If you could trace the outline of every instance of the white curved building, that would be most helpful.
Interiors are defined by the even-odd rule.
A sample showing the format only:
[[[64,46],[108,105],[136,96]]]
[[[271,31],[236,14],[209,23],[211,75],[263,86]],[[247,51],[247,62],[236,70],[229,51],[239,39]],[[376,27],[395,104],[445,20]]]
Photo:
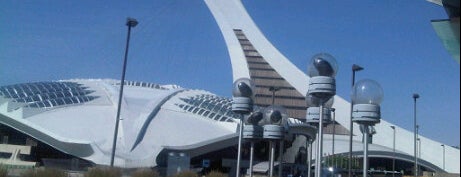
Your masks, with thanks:
[[[181,154],[187,165],[206,159],[219,160],[212,163],[221,165],[222,159],[235,159],[235,150],[238,124],[231,110],[231,100],[205,91],[187,89],[172,85],[160,85],[137,82],[126,82],[122,102],[121,119],[118,132],[115,165],[128,168],[136,167],[171,166],[173,153]],[[120,82],[115,80],[93,79],[76,79],[70,80],[29,83],[0,86],[0,127],[7,127],[48,145],[61,152],[97,164],[108,165],[110,160]],[[205,0],[220,28],[226,43],[231,60],[234,80],[242,77],[251,78],[256,84],[255,104],[260,107],[266,107],[272,103],[272,93],[268,89],[273,86],[280,88],[273,100],[277,103],[286,107],[291,118],[305,120],[306,104],[303,97],[307,91],[309,77],[295,66],[268,41],[255,24],[239,0]],[[389,126],[395,126],[396,140],[397,170],[411,171],[413,160],[413,133],[385,121],[385,117],[375,127],[376,133],[370,146],[370,165],[390,170],[389,165],[393,156],[393,129]],[[422,170],[441,171],[460,173],[459,150],[444,144],[445,163],[442,158],[442,143],[420,136],[421,146],[419,162]],[[335,138],[335,154],[347,155],[348,150],[350,103],[336,95],[333,107],[336,109]],[[286,149],[285,161],[293,163],[300,147],[306,144],[302,137],[288,141],[292,146]],[[362,139],[358,124],[353,127],[353,154],[359,158],[362,154]],[[323,152],[328,153],[332,143],[331,133],[333,129],[330,125],[326,130]],[[268,160],[260,157],[261,161]],[[259,148],[264,149],[264,144]]]
[[[0,123],[11,127],[61,151],[97,164],[109,164],[110,160],[115,118],[117,109],[118,91],[120,83],[113,80],[67,80],[65,81],[28,83],[5,86],[0,87]],[[222,141],[233,136],[237,126],[234,120],[234,115],[230,110],[230,100],[205,91],[184,89],[173,85],[160,85],[137,82],[126,82],[124,97],[122,102],[121,117],[116,152],[115,165],[128,168],[157,166],[157,157],[165,147],[172,149],[198,145],[204,142]],[[224,143],[202,151],[188,155],[192,156],[232,145]]]

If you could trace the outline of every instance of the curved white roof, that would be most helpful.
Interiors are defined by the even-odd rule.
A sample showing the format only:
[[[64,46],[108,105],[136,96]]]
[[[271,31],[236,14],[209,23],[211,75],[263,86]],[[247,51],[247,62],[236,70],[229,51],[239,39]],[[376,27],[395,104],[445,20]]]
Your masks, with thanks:
[[[51,82],[42,82],[19,84],[0,87],[0,123],[10,126],[52,146],[62,151],[99,164],[109,164],[110,160],[120,82],[113,80],[84,80],[80,79]],[[188,146],[214,139],[234,135],[236,131],[237,124],[234,120],[234,115],[230,109],[230,100],[205,91],[184,89],[177,86],[163,85],[135,82],[125,82],[116,153],[115,165],[125,167],[155,166],[157,155],[166,147],[177,147]]]

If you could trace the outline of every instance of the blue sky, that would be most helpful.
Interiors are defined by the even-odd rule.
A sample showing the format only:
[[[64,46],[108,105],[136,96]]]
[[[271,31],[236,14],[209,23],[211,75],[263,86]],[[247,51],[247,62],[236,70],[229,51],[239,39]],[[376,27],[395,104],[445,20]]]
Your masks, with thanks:
[[[0,7],[0,86],[18,83],[78,78],[107,78],[120,79],[127,29],[125,22],[127,17],[134,17],[139,21],[139,25],[133,28],[126,76],[126,80],[143,81],[164,84],[175,84],[188,88],[203,89],[230,98],[232,81],[231,67],[225,43],[217,25],[203,0],[173,0],[95,1],[91,0],[73,1],[47,0],[40,1],[34,0],[2,0]],[[260,29],[273,44],[302,71],[306,72],[307,64],[311,56],[321,52],[327,52],[336,57],[339,67],[337,78],[337,94],[349,101],[351,78],[351,64],[360,64],[365,70],[356,73],[356,80],[368,78],[376,80],[383,88],[385,96],[381,106],[383,118],[390,122],[412,131],[413,123],[413,93],[419,93],[421,97],[417,103],[417,116],[421,135],[451,145],[460,145],[460,67],[445,50],[430,24],[430,20],[448,18],[443,8],[423,0],[391,1],[333,1],[277,0],[243,0],[244,5]]]

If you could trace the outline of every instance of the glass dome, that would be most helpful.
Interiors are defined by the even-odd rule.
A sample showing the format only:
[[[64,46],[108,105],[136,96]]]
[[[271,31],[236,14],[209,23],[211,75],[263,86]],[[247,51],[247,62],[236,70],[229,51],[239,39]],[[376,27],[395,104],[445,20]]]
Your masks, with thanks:
[[[322,53],[314,55],[308,64],[308,69],[307,67],[308,74],[310,77],[321,76],[335,77],[338,69],[337,62],[333,56],[327,53]]]
[[[381,86],[376,81],[369,79],[365,79],[357,82],[354,86],[352,92],[352,100],[354,104],[371,104],[378,105],[382,103],[383,97],[384,94]]]
[[[272,105],[268,107],[264,110],[264,118],[269,122],[272,124],[277,123],[281,123],[281,121],[283,118],[287,118],[288,116],[286,109],[282,106],[276,105]]]
[[[257,111],[253,111],[248,117],[246,122],[250,124],[258,124],[258,122],[262,120],[264,116],[263,112],[260,110],[255,110]]]
[[[238,78],[233,84],[233,88],[232,92],[234,97],[252,97],[253,95],[254,83],[248,78]]]

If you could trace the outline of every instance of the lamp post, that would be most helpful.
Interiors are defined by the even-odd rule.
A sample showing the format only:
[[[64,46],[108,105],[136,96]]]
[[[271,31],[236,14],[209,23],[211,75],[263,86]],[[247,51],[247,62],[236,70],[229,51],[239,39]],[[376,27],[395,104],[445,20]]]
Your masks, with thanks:
[[[138,23],[137,19],[131,18],[127,18],[127,20],[126,24],[128,27],[128,32],[127,36],[125,52],[123,65],[121,81],[120,88],[118,104],[116,117],[116,121],[114,133],[112,148],[110,164],[111,168],[112,167],[114,166],[114,162],[116,146],[118,133],[118,130],[120,118],[121,105],[123,93],[124,84],[127,61],[127,60],[129,45],[130,38],[131,28],[136,26]]]
[[[363,177],[367,177],[368,167],[368,141],[369,135],[373,133],[369,131],[372,126],[380,122],[381,115],[380,110],[380,105],[382,101],[383,97],[383,92],[381,87],[378,83],[374,81],[369,79],[365,79],[358,82],[353,88],[352,97],[352,101],[354,102],[353,109],[353,122],[360,124],[363,129],[364,144],[363,161]]]
[[[286,111],[286,109],[281,106],[275,105],[273,105],[266,108],[265,107],[264,113],[264,117],[265,125],[263,126],[264,130],[263,133],[263,137],[264,139],[268,139],[270,143],[270,148],[269,177],[273,177],[273,171],[275,152],[275,142],[278,141],[283,141],[284,135],[284,126],[283,126],[286,122],[286,118],[288,117]]]
[[[238,150],[236,170],[236,176],[239,177],[240,175],[241,148],[242,144],[243,128],[243,120],[245,116],[252,112],[253,106],[253,102],[252,98],[254,93],[253,92],[254,85],[252,81],[253,80],[251,80],[247,78],[238,78],[233,84],[233,94],[232,111],[240,115],[239,127]]]
[[[324,106],[322,114],[324,116],[320,116],[320,111],[318,106],[320,103],[320,99],[311,95],[307,94],[309,95],[306,95],[307,110],[306,119],[306,123],[313,126],[318,130],[320,129],[320,125],[326,126],[327,124],[331,122],[331,109],[334,99],[334,97],[332,97],[327,101],[323,104]],[[317,163],[320,158],[321,162],[322,156],[318,157],[318,149],[317,147],[316,160],[316,169],[318,169]],[[320,141],[321,134],[317,131],[316,139],[318,140],[317,142],[317,146],[319,145]],[[310,154],[312,154],[312,146],[313,142],[309,148]],[[322,119],[322,123],[320,123],[320,119]],[[307,159],[311,159],[311,156],[310,158]],[[310,164],[307,165],[310,166]]]
[[[417,138],[418,146],[418,158],[421,158],[421,139],[419,138]]]
[[[416,148],[417,146],[416,153],[416,166],[418,167],[419,162],[418,161],[420,157],[420,146],[419,142],[420,144],[419,131],[419,125],[416,125]],[[420,170],[416,171],[419,172],[419,171]]]
[[[270,88],[269,86],[269,91],[273,92],[272,93],[272,105],[276,104],[275,103],[275,92],[279,91],[281,88],[279,87],[275,87],[271,86]]]
[[[334,158],[335,154],[334,156],[335,144],[335,123],[336,125],[335,120],[335,108],[330,108],[331,113],[333,114],[332,117],[333,130],[332,134],[333,132],[332,137],[332,155],[333,163],[332,163],[335,168],[336,164],[335,166],[336,159]]]
[[[279,176],[283,175],[282,174],[283,164],[282,165],[283,151],[283,141],[282,139],[279,143],[279,157],[280,155],[279,164]],[[274,106],[275,102],[275,92],[276,92],[282,89],[280,87],[276,87],[272,86],[268,90],[272,92],[272,106]],[[272,148],[274,148],[275,145],[272,144],[271,147]],[[274,168],[272,167],[273,163],[272,162],[270,169]],[[275,154],[271,154],[272,159],[273,157],[273,155]],[[272,177],[272,170],[270,173]],[[272,141],[270,142],[271,144],[272,142]]]
[[[443,149],[443,170],[445,170],[445,145],[443,144],[441,145]]]
[[[395,139],[396,135],[395,137],[396,133],[395,126],[390,126],[393,130],[393,157],[392,166],[392,170],[393,174],[392,172],[392,177],[395,177]]]
[[[316,163],[316,177],[321,177],[322,165],[323,137],[323,128],[324,108],[324,104],[331,98],[336,94],[336,84],[334,78],[337,72],[337,65],[336,61],[332,55],[325,53],[319,53],[321,54],[314,55],[311,60],[308,67],[309,82],[309,86],[307,95],[312,96],[318,99],[319,120],[318,139],[318,143]]]
[[[353,102],[351,99],[350,110],[350,122],[349,131],[350,129],[349,138],[349,154],[348,173],[348,177],[352,177],[352,170],[351,172],[352,166],[352,149],[353,131],[352,113],[353,106]],[[358,65],[354,64],[352,66],[352,84],[351,88],[353,88],[355,83],[355,73],[356,71],[360,71],[364,69],[364,68]]]
[[[259,123],[263,118],[263,113],[258,110],[253,112],[246,118],[244,127],[243,132],[243,138],[246,139],[250,140],[250,160],[249,165],[250,177],[254,176],[253,175],[253,167],[254,147],[254,142],[262,138],[263,136],[263,128]]]
[[[416,100],[420,97],[419,94],[415,93],[413,94],[414,104],[414,177],[416,177],[418,176],[418,172],[417,157],[417,147],[416,143],[417,137],[417,129],[416,112]]]

